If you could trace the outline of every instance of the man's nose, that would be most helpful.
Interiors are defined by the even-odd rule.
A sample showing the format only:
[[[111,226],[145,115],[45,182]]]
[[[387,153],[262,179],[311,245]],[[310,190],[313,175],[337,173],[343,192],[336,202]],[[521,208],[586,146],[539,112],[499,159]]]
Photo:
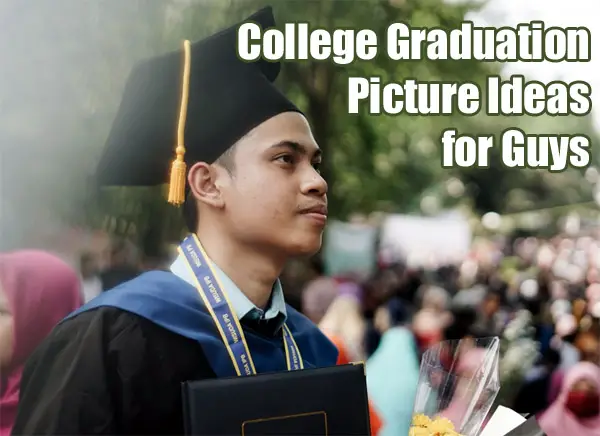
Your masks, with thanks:
[[[328,184],[322,176],[318,171],[311,167],[311,169],[306,175],[303,181],[302,186],[302,191],[304,194],[317,195],[322,196],[327,194],[328,188]]]

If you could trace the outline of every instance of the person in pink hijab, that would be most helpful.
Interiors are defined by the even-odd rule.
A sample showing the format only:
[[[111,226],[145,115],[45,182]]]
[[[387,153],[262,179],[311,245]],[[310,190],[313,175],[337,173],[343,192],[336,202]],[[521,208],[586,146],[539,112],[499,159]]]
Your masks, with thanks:
[[[0,254],[0,432],[0,436],[10,436],[17,410],[21,377],[25,361],[59,321],[82,304],[78,274],[59,258],[44,252],[31,250]]]
[[[538,419],[541,429],[549,436],[575,435],[580,436],[600,436],[600,367],[590,362],[581,362],[570,368],[565,374],[561,389],[557,399]]]

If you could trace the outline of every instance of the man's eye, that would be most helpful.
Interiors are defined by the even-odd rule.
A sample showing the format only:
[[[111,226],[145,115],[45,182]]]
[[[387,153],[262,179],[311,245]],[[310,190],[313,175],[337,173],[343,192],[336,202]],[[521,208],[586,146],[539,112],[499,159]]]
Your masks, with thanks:
[[[313,164],[312,165],[315,170],[320,173],[321,167],[321,162],[313,162]]]
[[[276,160],[286,164],[292,164],[294,163],[294,159],[292,155],[283,155],[276,158]]]

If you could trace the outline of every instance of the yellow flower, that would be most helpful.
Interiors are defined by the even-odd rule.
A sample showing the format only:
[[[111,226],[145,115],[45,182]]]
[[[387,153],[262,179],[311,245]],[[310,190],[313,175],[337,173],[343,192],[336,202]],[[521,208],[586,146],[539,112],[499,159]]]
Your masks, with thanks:
[[[430,432],[427,428],[423,427],[416,427],[414,426],[410,428],[408,436],[431,436]]]
[[[415,414],[413,417],[412,422],[412,426],[421,427],[427,427],[431,424],[431,420],[428,416],[421,414]]]
[[[453,424],[448,418],[436,417],[428,427],[434,434],[437,433],[444,434],[449,432],[453,432],[455,429]]]
[[[456,431],[452,422],[446,418],[438,417],[433,420],[426,416],[421,414],[413,415],[412,425],[409,431],[409,436],[462,436]]]

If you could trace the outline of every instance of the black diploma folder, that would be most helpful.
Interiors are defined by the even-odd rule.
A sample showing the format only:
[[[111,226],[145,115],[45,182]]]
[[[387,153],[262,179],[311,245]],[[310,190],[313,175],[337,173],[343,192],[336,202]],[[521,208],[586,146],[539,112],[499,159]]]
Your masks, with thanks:
[[[183,403],[186,434],[200,436],[288,436],[370,436],[370,429],[366,381],[363,364],[352,364],[324,368],[293,371],[187,382],[183,386]]]

